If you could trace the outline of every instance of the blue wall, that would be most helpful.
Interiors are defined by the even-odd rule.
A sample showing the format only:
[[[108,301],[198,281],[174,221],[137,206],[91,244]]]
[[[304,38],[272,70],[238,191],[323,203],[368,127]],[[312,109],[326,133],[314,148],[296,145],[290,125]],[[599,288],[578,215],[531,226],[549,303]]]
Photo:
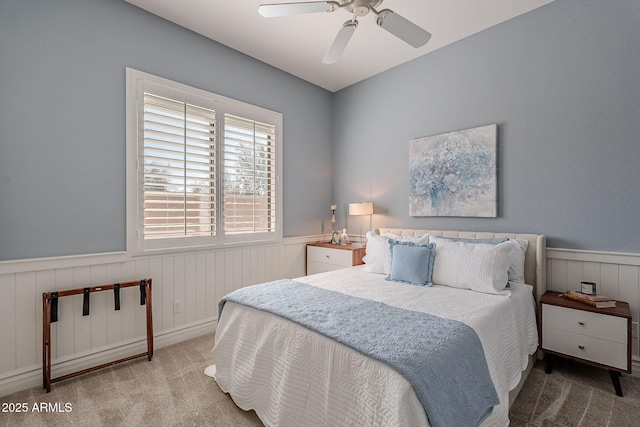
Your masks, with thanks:
[[[330,202],[339,203],[338,225],[359,233],[360,221],[346,218],[346,204],[369,199],[375,202],[374,226],[535,232],[547,234],[550,246],[640,253],[640,73],[640,1],[560,0],[333,94],[118,0],[61,0],[57,1],[1,0],[0,5],[0,260],[118,251],[125,250],[125,70],[128,66],[280,112],[284,114],[284,236],[318,235],[328,228]],[[498,123],[499,218],[492,219],[456,218],[413,218],[408,216],[408,140],[492,123]]]
[[[340,91],[334,95],[334,197],[342,205],[352,201],[371,200],[375,203],[374,227],[397,225],[413,228],[535,232],[547,234],[549,246],[556,247],[640,253],[640,2],[633,0],[606,2],[595,0],[557,0],[550,4]],[[408,215],[408,140],[492,123],[498,123],[498,176],[499,218],[413,218]],[[342,217],[352,229],[358,229],[358,223]]]
[[[171,23],[120,0],[73,0],[55,1],[1,0],[0,5],[0,260],[119,251],[125,250],[125,70],[127,66],[283,113],[284,151],[283,183],[284,191],[284,236],[318,234],[326,218],[332,194],[331,93]]]

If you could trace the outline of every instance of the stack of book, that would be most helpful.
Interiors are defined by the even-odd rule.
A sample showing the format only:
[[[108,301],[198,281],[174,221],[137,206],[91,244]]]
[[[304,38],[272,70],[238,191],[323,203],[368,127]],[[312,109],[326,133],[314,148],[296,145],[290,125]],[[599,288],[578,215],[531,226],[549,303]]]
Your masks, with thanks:
[[[584,294],[580,292],[575,290],[571,290],[563,294],[563,296],[569,299],[581,302],[592,306],[598,308],[605,308],[616,307],[616,301],[609,297],[604,295],[592,295]]]

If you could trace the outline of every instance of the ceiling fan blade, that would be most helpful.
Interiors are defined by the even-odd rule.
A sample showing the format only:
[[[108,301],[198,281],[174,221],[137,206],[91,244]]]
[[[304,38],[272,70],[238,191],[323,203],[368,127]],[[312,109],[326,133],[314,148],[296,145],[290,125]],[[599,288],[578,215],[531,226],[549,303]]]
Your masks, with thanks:
[[[379,12],[376,22],[379,26],[386,30],[415,48],[422,46],[428,42],[431,37],[430,33],[398,14],[388,9],[386,9]]]
[[[339,3],[332,1],[316,1],[312,2],[283,3],[275,4],[264,4],[259,6],[258,11],[263,17],[277,17],[320,12],[331,12],[335,10],[339,7]]]
[[[351,20],[344,23],[342,27],[338,33],[333,43],[328,51],[325,56],[322,62],[326,64],[331,64],[336,63],[342,54],[346,47],[349,41],[356,29],[358,24],[356,20]]]

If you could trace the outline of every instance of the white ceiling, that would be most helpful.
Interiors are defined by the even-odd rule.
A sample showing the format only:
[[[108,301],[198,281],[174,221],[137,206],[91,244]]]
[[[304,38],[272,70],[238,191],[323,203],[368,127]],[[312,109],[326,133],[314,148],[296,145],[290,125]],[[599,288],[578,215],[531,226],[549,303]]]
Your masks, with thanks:
[[[376,16],[372,13],[358,19],[359,25],[338,63],[329,65],[321,63],[323,58],[343,23],[352,17],[344,8],[330,13],[320,13],[274,18],[264,18],[257,13],[259,4],[294,2],[295,0],[125,0],[130,3],[227,46],[333,92],[495,25],[549,3],[554,0],[412,0],[385,0],[376,10],[390,9],[432,33],[432,39],[423,47],[414,49],[375,24]]]

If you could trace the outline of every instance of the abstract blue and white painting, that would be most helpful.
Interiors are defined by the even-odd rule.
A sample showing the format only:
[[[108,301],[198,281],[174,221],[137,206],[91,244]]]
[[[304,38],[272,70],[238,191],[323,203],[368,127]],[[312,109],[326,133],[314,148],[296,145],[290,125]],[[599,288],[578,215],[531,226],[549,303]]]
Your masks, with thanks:
[[[497,157],[496,153],[497,135],[497,124],[490,125],[411,140],[409,144],[409,167],[410,171],[409,212],[411,216],[489,217],[497,217]]]

